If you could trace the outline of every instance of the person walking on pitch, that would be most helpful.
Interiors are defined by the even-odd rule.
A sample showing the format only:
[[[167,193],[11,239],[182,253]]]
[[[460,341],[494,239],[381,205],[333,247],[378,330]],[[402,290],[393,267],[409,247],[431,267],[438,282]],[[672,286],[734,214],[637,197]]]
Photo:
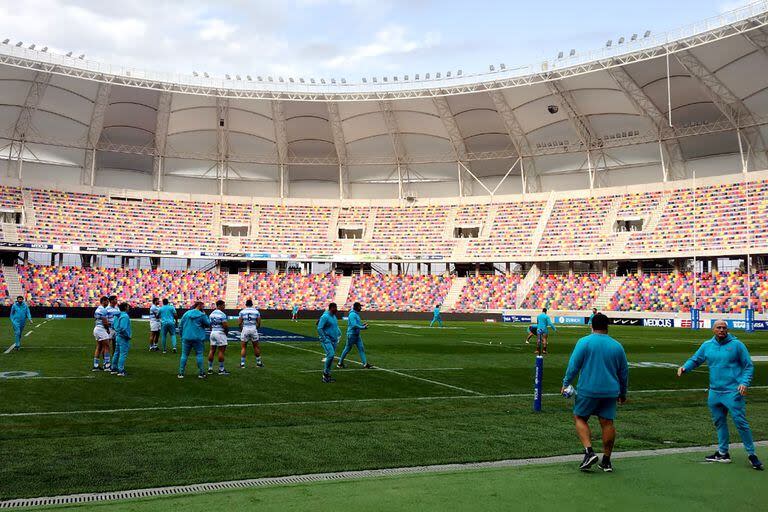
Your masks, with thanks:
[[[14,350],[20,350],[23,331],[27,321],[32,322],[31,314],[28,306],[25,302],[23,296],[18,296],[16,302],[11,306],[10,317],[14,333]]]
[[[440,308],[441,304],[437,304],[434,309],[433,312],[433,318],[431,322],[430,323],[430,327],[432,327],[434,323],[436,323],[437,322],[439,327],[443,327],[443,323],[442,321]]]
[[[324,367],[322,379],[322,383],[331,383],[336,381],[331,376],[331,370],[336,349],[341,333],[338,326],[337,313],[337,303],[330,303],[327,309],[320,318],[317,325],[317,330],[322,348],[325,354]]]
[[[729,432],[726,415],[730,414],[738,431],[752,467],[757,470],[764,470],[763,463],[756,457],[752,433],[746,418],[746,396],[754,374],[754,367],[746,346],[739,340],[728,332],[727,322],[718,319],[713,326],[714,336],[702,344],[693,356],[686,361],[677,371],[678,378],[705,363],[709,366],[709,384],[708,405],[717,432],[718,450],[704,460],[710,462],[731,463],[729,451]]]
[[[543,308],[541,313],[537,316],[537,334],[539,338],[539,342],[537,344],[537,354],[547,354],[548,334],[550,326],[554,332],[557,330],[547,314],[547,308]]]
[[[121,377],[126,377],[125,366],[128,353],[130,349],[130,341],[132,337],[131,321],[128,314],[129,306],[126,302],[122,302],[118,306],[120,313],[113,321],[113,328],[115,332],[115,340],[116,350],[114,354],[114,362],[111,374],[116,374]]]
[[[599,313],[594,316],[592,323],[592,334],[582,338],[578,341],[570,357],[569,363],[562,383],[561,394],[566,393],[566,389],[579,376],[575,402],[573,410],[576,432],[584,448],[584,458],[578,469],[587,472],[599,459],[591,446],[591,433],[588,421],[591,415],[598,416],[602,432],[603,458],[599,466],[605,473],[613,470],[610,458],[614,447],[616,433],[614,423],[617,403],[625,404],[628,385],[628,364],[625,350],[620,343],[608,335],[608,317]]]
[[[184,378],[185,368],[190,350],[194,350],[196,355],[196,360],[199,372],[198,377],[202,379],[206,378],[204,366],[204,342],[207,336],[206,328],[212,326],[209,318],[203,311],[203,302],[197,301],[190,310],[183,315],[180,324],[180,334],[182,342],[182,350],[179,369],[178,378]]]
[[[348,315],[347,338],[346,344],[338,363],[337,368],[344,368],[344,360],[351,350],[353,346],[357,347],[361,360],[363,364],[363,368],[368,369],[373,367],[367,362],[365,350],[361,336],[360,331],[368,328],[368,324],[363,322],[359,314],[363,308],[359,302],[354,302],[352,312],[351,310]]]
[[[292,315],[291,320],[295,322],[297,321],[298,317],[299,310],[299,306],[298,305],[294,305],[292,309]]]

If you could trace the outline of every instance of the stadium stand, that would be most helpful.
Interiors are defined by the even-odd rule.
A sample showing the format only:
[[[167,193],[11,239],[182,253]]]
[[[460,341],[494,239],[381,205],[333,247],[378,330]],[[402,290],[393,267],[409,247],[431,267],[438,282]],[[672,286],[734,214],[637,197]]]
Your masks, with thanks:
[[[491,275],[469,276],[459,299],[454,309],[457,312],[469,313],[489,309],[507,309],[516,307],[516,298],[517,286],[521,279],[520,274],[511,274],[507,275]]]
[[[541,274],[521,306],[526,309],[537,309],[545,307],[564,310],[586,310],[591,308],[600,292],[610,281],[610,277],[599,274],[591,273],[587,274]]]
[[[224,297],[226,275],[218,272],[183,271],[139,269],[61,267],[28,265],[21,265],[17,268],[26,297],[30,304],[34,306],[90,307],[96,304],[100,296],[113,294],[135,306],[147,307],[153,297],[167,298],[177,306],[186,307],[196,300],[201,300],[207,305],[211,305],[218,299]]]
[[[531,239],[547,202],[539,201],[531,201],[529,202],[516,202],[499,204],[495,217],[491,226],[488,238],[470,239],[467,251],[467,256],[502,260],[506,258],[511,258],[530,255]]]
[[[0,300],[2,304],[6,305],[10,305],[11,301],[7,285],[4,274],[0,269]]]
[[[545,233],[538,246],[537,255],[548,256],[567,254],[604,254],[610,251],[610,241],[603,233],[604,223],[613,200],[613,196],[602,196],[585,198],[568,198],[557,201],[545,229]]]
[[[240,292],[238,306],[242,307],[247,299],[253,299],[255,307],[262,309],[281,309],[288,310],[297,304],[301,309],[320,310],[325,309],[334,297],[335,290],[339,280],[338,276],[332,273],[303,275],[297,273],[281,274],[255,273],[242,272],[240,276]]]
[[[444,234],[449,209],[445,206],[428,206],[424,207],[411,206],[407,207],[381,207],[375,208],[375,225],[371,240],[359,241],[355,242],[356,253],[374,255],[386,258],[419,258],[437,255],[450,256],[455,242],[451,239],[447,239]]]
[[[366,310],[381,311],[431,311],[436,304],[442,304],[451,286],[452,278],[434,275],[400,275],[373,274],[354,276],[347,303],[345,307],[349,310],[354,302],[358,301],[366,305]]]

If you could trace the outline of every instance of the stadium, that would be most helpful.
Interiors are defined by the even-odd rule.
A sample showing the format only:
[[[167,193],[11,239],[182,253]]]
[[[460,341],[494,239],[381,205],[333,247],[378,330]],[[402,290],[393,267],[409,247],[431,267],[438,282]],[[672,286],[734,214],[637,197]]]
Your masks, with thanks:
[[[708,379],[705,367],[679,380],[675,374],[721,320],[748,348],[755,367],[747,410],[759,455],[768,456],[768,2],[759,1],[669,33],[636,35],[591,53],[573,53],[522,67],[493,66],[485,73],[451,72],[345,80],[268,76],[182,76],[124,67],[4,41],[0,46],[0,210],[0,295],[4,338],[0,363],[0,508],[38,507],[155,510],[171,507],[250,509],[497,510],[513,502],[526,509],[556,509],[600,494],[601,506],[643,511],[652,506],[729,510],[762,503],[768,496],[761,472],[751,471],[743,448],[733,446],[731,467],[700,464],[716,438],[706,406]],[[625,347],[630,370],[628,401],[619,411],[615,475],[586,478],[574,469],[581,458],[569,402],[559,392],[576,341],[589,334],[593,309],[609,317],[611,334]],[[230,324],[227,376],[180,380],[177,350],[148,351],[152,298],[168,299],[181,315],[199,301],[207,314],[223,299]],[[104,295],[128,304],[133,332],[125,379],[91,369],[94,311]],[[336,383],[322,386],[317,321],[331,302],[338,304],[342,333],[354,303],[361,303],[367,356],[352,351],[344,368],[332,368]],[[249,299],[260,314],[264,368],[256,367],[246,342],[239,369],[237,315]],[[553,322],[543,379],[536,373],[541,410],[533,413],[535,348],[524,339],[543,307]],[[32,321],[13,343],[13,305],[19,295],[29,305]],[[731,505],[712,505],[724,487],[741,488]],[[529,492],[544,482],[548,504]],[[431,326],[435,307],[443,312],[439,328]]]

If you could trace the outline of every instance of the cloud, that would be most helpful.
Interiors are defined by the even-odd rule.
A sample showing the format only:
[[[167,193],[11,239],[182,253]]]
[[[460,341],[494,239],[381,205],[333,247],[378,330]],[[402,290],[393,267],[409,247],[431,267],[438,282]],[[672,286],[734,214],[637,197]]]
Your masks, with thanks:
[[[351,49],[348,53],[335,56],[323,63],[328,69],[349,69],[364,61],[376,60],[383,57],[408,54],[426,48],[430,48],[440,44],[440,34],[428,33],[421,39],[408,38],[404,27],[397,25],[393,25],[383,29],[376,33],[372,42]]]
[[[202,27],[198,33],[200,38],[204,41],[213,41],[215,40],[222,41],[226,40],[238,30],[237,26],[226,22],[220,19],[213,18],[213,19],[202,20],[200,23]]]
[[[722,3],[718,7],[718,12],[723,13],[730,11],[743,7],[753,2],[755,0],[735,0],[733,1],[729,1]]]

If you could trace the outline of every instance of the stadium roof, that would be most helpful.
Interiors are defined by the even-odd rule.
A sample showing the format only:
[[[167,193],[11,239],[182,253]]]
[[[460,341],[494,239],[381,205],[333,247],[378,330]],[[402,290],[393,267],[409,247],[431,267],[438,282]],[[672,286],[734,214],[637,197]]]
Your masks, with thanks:
[[[130,69],[3,44],[0,50],[0,159],[8,160],[8,176],[174,191],[200,191],[217,187],[223,194],[338,197],[394,197],[410,195],[484,195],[651,182],[689,177],[695,169],[711,174],[768,168],[768,1],[761,1],[673,33],[642,38],[596,52],[482,75],[364,84],[323,84],[215,79],[173,76]]]

